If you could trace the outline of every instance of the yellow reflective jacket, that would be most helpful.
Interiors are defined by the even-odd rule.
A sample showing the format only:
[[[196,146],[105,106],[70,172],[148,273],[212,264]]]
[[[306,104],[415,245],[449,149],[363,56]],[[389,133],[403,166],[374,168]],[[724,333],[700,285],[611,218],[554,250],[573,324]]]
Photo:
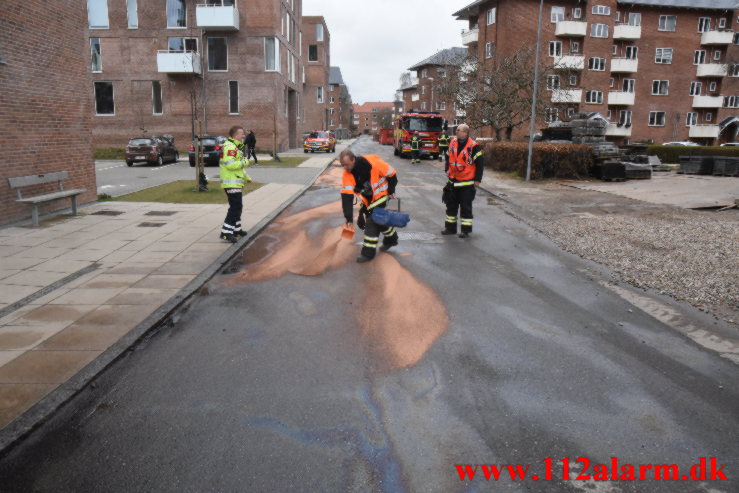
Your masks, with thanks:
[[[244,169],[248,165],[248,161],[244,158],[243,149],[243,144],[229,138],[223,145],[219,164],[220,166],[220,175],[221,185],[223,189],[234,188],[243,188],[245,180],[252,180],[246,173]]]

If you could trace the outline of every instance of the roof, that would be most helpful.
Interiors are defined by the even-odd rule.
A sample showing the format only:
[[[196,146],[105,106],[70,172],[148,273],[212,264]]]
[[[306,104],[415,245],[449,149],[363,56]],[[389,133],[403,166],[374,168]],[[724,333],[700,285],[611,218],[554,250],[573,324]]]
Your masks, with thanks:
[[[486,1],[484,0],[476,0],[462,9],[452,14],[458,20],[466,20],[473,16],[477,16],[480,10],[480,6]]]
[[[616,0],[620,4],[630,4],[661,7],[689,8],[696,9],[719,10],[733,10],[737,4],[736,0]]]
[[[433,65],[445,66],[448,65],[460,65],[467,56],[468,54],[468,49],[464,47],[455,47],[442,50],[414,65],[408,68],[408,70],[416,70],[424,66]]]
[[[354,113],[369,113],[373,111],[373,108],[377,108],[379,112],[379,110],[384,108],[388,108],[393,109],[395,104],[392,102],[366,102],[361,105],[354,105]]]
[[[340,67],[334,67],[330,67],[329,84],[335,84],[340,85],[344,83]]]

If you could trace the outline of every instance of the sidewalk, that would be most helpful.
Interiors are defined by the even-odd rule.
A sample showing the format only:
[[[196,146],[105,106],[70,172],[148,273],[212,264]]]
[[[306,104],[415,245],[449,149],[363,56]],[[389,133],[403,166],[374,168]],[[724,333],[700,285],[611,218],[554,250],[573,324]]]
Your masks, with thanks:
[[[226,208],[223,204],[185,204],[102,202],[82,209],[78,216],[62,216],[43,220],[40,228],[17,226],[0,229],[0,407],[0,428],[4,428],[75,375],[136,328],[142,335],[207,280],[198,278],[228,258],[231,245],[218,239]],[[310,185],[270,183],[245,196],[243,222],[250,236],[238,244],[243,245],[256,234],[255,227],[262,227]],[[300,166],[316,168],[316,179],[332,157],[322,155],[310,159]],[[151,317],[171,305],[159,318]],[[48,414],[66,398],[41,414]],[[9,442],[2,437],[0,450]],[[85,384],[95,373],[85,376]],[[27,430],[29,422],[19,427]]]

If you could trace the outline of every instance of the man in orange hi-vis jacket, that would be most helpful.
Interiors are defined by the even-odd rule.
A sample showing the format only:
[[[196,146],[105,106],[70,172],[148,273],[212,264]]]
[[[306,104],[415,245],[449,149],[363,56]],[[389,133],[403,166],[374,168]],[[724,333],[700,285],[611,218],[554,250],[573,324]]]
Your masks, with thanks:
[[[376,224],[372,219],[372,210],[378,207],[384,208],[390,198],[395,198],[395,191],[398,180],[396,172],[391,166],[376,155],[355,156],[351,150],[347,149],[340,154],[339,160],[344,169],[341,192],[343,212],[346,220],[346,227],[353,228],[353,211],[354,195],[360,195],[362,203],[357,223],[360,228],[364,230],[364,238],[360,256],[356,259],[358,263],[371,261],[375,256],[380,233],[384,236],[380,250],[385,251],[398,244],[398,235],[395,227],[386,227]]]

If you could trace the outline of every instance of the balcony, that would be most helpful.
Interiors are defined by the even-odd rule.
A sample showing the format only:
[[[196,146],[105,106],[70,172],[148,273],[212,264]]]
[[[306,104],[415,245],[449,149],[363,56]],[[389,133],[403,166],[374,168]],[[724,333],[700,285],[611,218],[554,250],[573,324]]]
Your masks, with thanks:
[[[218,2],[211,1],[206,4],[201,4],[196,6],[196,19],[197,27],[207,31],[209,30],[222,31],[239,31],[239,12],[235,5],[228,6],[216,5]]]
[[[479,28],[468,30],[462,30],[462,44],[466,46],[471,44],[478,43]]]
[[[631,92],[617,91],[610,91],[608,94],[608,105],[617,106],[630,106],[635,104],[635,93]]]
[[[561,56],[554,57],[554,64],[556,69],[571,70],[583,70],[585,65],[584,60],[585,60],[584,56],[578,55],[567,55]]]
[[[641,38],[641,26],[634,26],[627,24],[621,24],[614,27],[614,32],[613,36],[614,40],[637,40]]]
[[[703,33],[701,37],[701,45],[728,45],[733,43],[734,31],[713,31],[708,31]]]
[[[689,138],[718,138],[720,131],[719,125],[712,125],[694,125],[689,128]]]
[[[697,77],[722,77],[727,76],[728,72],[728,67],[726,64],[710,63],[700,64],[697,67]]]
[[[606,136],[621,137],[631,137],[632,133],[632,127],[630,126],[626,127],[625,125],[619,126],[615,123],[609,123],[609,124],[606,130]]]
[[[697,95],[693,97],[693,108],[722,108],[724,99],[723,96],[717,96]]]
[[[638,59],[620,58],[612,58],[611,61],[611,73],[636,73],[638,69]]]
[[[201,58],[199,54],[195,52],[188,52],[163,50],[157,53],[157,65],[159,73],[176,74],[202,74],[201,63]]]
[[[583,89],[556,89],[551,91],[551,103],[581,103],[582,99]]]
[[[556,23],[556,30],[555,32],[556,36],[569,37],[585,37],[587,33],[587,22],[581,21],[560,21]]]

